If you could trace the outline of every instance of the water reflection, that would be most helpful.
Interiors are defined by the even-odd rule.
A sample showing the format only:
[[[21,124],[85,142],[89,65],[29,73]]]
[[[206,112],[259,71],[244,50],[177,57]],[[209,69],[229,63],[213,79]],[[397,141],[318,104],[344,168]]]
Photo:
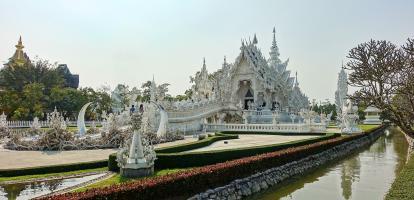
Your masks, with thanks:
[[[279,199],[370,199],[382,199],[390,187],[395,177],[395,174],[399,173],[405,162],[407,154],[408,145],[402,133],[395,129],[389,129],[390,134],[382,136],[374,143],[368,147],[350,155],[344,159],[330,163],[305,175],[299,176],[287,181],[280,186],[272,188],[260,194],[251,197],[250,199],[270,200]]]
[[[54,180],[38,182],[24,183],[0,185],[0,200],[7,199],[12,199],[10,200],[19,199],[27,199],[36,197],[69,187],[98,178],[105,174],[96,174],[98,175],[93,175],[76,178],[63,179],[59,180]]]

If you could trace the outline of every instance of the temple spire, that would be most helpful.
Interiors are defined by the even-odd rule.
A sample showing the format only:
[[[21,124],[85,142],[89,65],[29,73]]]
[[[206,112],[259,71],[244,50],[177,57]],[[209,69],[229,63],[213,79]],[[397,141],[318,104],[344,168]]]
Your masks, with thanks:
[[[296,70],[295,78],[296,82],[295,80],[295,87],[299,87],[298,76],[298,74]]]
[[[205,57],[203,57],[203,70],[206,70],[206,64]]]
[[[154,75],[153,74],[153,78],[151,83],[150,98],[151,101],[156,101],[156,97],[157,91]]]
[[[255,35],[254,33],[253,44],[257,44],[258,42],[256,35],[256,33]]]
[[[23,47],[22,38],[20,35],[17,46],[15,44],[16,50],[11,60],[14,64],[16,64],[20,66],[24,65],[27,61],[27,60],[23,51],[24,45]]]
[[[274,66],[281,64],[281,60],[279,58],[280,55],[278,47],[276,41],[275,32],[276,34],[275,28],[274,26],[273,31],[273,38],[272,45],[270,49],[270,63],[273,67]]]

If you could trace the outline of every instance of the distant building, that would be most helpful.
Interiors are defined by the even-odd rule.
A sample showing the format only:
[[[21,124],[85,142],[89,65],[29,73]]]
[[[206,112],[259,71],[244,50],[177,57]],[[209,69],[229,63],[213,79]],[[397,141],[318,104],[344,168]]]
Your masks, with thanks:
[[[382,124],[380,117],[381,110],[375,107],[371,106],[368,106],[364,111],[366,115],[365,116],[366,119],[362,122],[365,124],[373,124],[377,125]]]
[[[68,64],[59,64],[57,68],[58,72],[62,75],[65,81],[64,83],[64,87],[66,87],[75,88],[75,89],[79,87],[79,75],[77,74],[72,74],[69,69],[67,65]]]
[[[26,53],[23,50],[24,46],[23,45],[21,35],[20,37],[17,45],[15,45],[16,49],[14,55],[10,58],[8,63],[4,64],[5,67],[11,67],[22,66],[29,62],[30,62],[30,60]],[[77,88],[79,87],[79,75],[71,73],[67,65],[65,64],[59,64],[56,70],[58,70],[58,71],[64,79],[64,87]],[[0,90],[1,92],[1,87]]]

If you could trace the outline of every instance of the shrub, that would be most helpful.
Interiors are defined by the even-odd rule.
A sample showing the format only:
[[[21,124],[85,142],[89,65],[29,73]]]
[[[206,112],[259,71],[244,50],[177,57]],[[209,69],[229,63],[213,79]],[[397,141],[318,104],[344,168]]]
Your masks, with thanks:
[[[53,173],[66,172],[78,170],[90,169],[104,167],[109,163],[107,160],[103,160],[99,161],[89,162],[76,163],[60,165],[47,166],[39,167],[24,168],[16,169],[12,169],[0,170],[0,177],[5,177],[20,176],[27,175],[42,174]]]
[[[201,134],[199,135],[198,136],[198,140],[202,140],[206,138],[206,135],[202,134]]]
[[[76,193],[70,193],[52,196],[46,198],[55,200],[64,199],[183,199],[207,189],[226,184],[236,179],[239,179],[267,169],[285,164],[326,150],[333,147],[365,136],[370,137],[375,137],[371,134],[366,134],[363,133],[345,137],[337,137],[315,143],[301,146],[244,158],[202,167],[197,168],[173,174],[143,179],[123,184],[100,188],[91,189],[84,192]]]
[[[235,139],[239,137],[236,135],[227,135],[220,133],[216,133],[216,136],[192,143],[177,146],[169,148],[156,150],[157,154],[157,159],[155,163],[155,168],[159,170],[164,169],[196,167],[218,163],[236,159],[270,152],[288,148],[300,146],[334,138],[340,136],[340,134],[328,134],[322,137],[312,138],[284,143],[255,147],[244,148],[201,152],[182,152],[210,145],[211,143],[222,140]],[[112,154],[109,159],[108,166],[111,166],[110,171],[119,171],[116,161],[116,154]]]

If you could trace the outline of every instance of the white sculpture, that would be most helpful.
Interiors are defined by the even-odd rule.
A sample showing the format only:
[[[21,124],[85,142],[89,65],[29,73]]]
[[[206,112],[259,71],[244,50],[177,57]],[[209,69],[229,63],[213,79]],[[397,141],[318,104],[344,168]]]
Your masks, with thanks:
[[[55,107],[53,112],[48,114],[48,117],[47,117],[49,128],[57,130],[61,130],[61,129],[65,130],[67,128],[66,125],[64,118],[57,110],[56,107]]]
[[[338,114],[341,113],[342,113],[342,109],[345,105],[347,97],[348,89],[347,79],[347,75],[342,65],[342,68],[339,74],[338,75],[337,90],[335,93],[335,98],[336,110]]]
[[[358,126],[357,121],[359,118],[357,111],[358,113],[358,107],[352,105],[352,101],[350,100],[348,100],[347,106],[341,109],[343,110],[342,115],[342,127],[341,132],[346,134],[361,133],[362,131]]]
[[[91,103],[92,105],[92,102],[89,102],[85,104],[81,109],[78,115],[77,125],[78,131],[79,136],[84,136],[86,132],[85,118],[85,114],[86,110]]]
[[[5,138],[3,137],[8,137],[10,136],[10,132],[7,121],[7,117],[4,113],[4,111],[0,116],[0,139]]]
[[[0,116],[0,128],[3,129],[8,129],[7,118],[7,117],[4,113],[4,111]]]
[[[296,123],[293,121],[296,119],[296,115],[292,113],[291,112],[290,117],[292,121],[292,124]]]
[[[39,118],[37,117],[36,116],[33,120],[32,124],[30,126],[31,129],[34,130],[38,130],[42,127],[41,126],[39,122]]]
[[[143,136],[152,130],[150,120],[149,122],[148,114],[143,113],[135,112],[131,118],[132,127],[133,131],[133,135],[129,145],[126,146],[118,151],[117,158],[118,164],[121,169],[121,176],[128,177],[139,177],[146,176],[150,175],[154,173],[154,163],[156,156],[153,145]]]

